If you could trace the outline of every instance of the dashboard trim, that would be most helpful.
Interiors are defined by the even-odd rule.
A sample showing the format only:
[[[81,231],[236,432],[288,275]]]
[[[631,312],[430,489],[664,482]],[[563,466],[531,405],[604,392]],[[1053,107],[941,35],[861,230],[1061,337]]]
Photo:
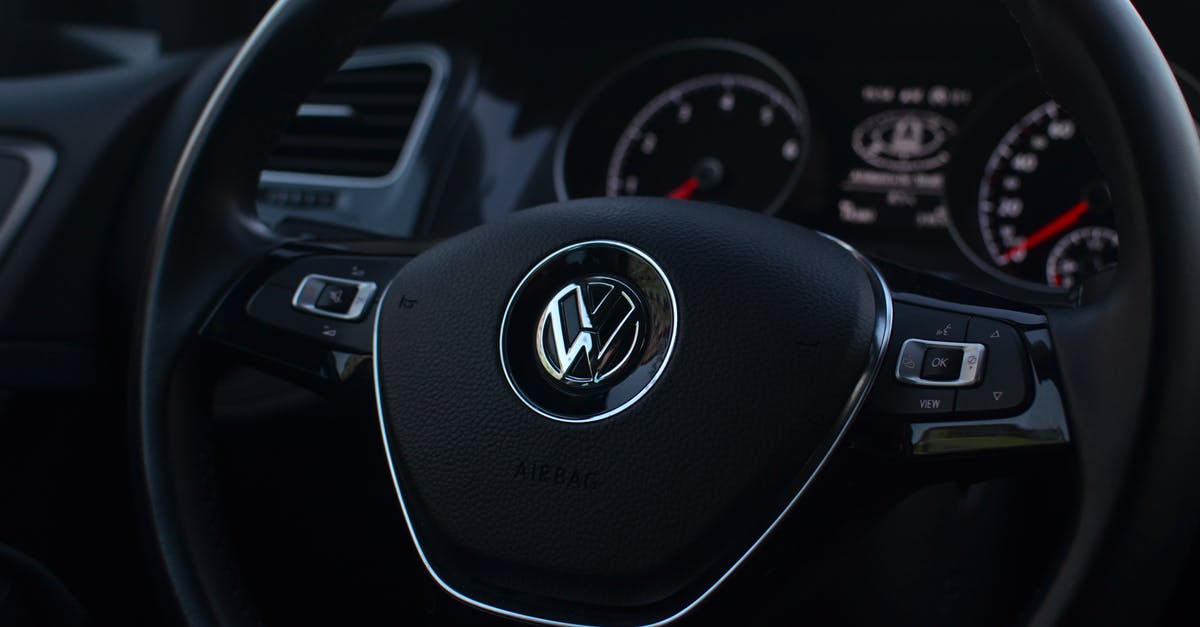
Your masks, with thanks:
[[[53,148],[47,144],[37,141],[7,137],[0,137],[0,155],[14,156],[24,161],[28,169],[24,179],[20,184],[10,206],[6,208],[0,223],[0,260],[4,259],[26,221],[30,216],[57,166],[57,154]]]

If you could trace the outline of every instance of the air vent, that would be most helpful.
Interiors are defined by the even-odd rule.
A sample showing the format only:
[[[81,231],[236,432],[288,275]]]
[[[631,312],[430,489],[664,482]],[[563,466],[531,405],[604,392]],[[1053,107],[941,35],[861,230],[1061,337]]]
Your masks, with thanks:
[[[422,62],[358,65],[353,60],[333,74],[306,100],[281,136],[267,166],[270,171],[366,178],[382,177],[392,172],[401,157],[431,83],[433,71],[430,65]]]

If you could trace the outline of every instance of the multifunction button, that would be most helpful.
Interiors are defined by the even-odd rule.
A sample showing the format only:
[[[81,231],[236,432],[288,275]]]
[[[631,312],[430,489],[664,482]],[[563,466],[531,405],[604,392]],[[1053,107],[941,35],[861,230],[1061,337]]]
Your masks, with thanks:
[[[970,320],[966,341],[980,343],[989,347],[988,368],[981,384],[969,390],[960,390],[957,398],[956,411],[972,413],[1010,411],[1020,407],[1025,403],[1027,394],[1027,364],[1021,340],[1016,331],[1006,324],[988,319],[975,317]]]
[[[315,309],[325,313],[339,314],[344,315],[349,313],[354,304],[359,291],[359,287],[334,283],[329,283],[324,286],[316,300]]]
[[[961,368],[964,362],[964,349],[957,348],[927,348],[922,364],[921,378],[928,381],[947,382],[961,378]]]
[[[333,349],[360,354],[370,354],[373,343],[373,320],[379,285],[387,284],[406,261],[402,258],[347,256],[312,256],[297,259],[279,269],[247,302],[246,311],[253,320],[315,340]]]
[[[297,309],[326,317],[344,320],[358,320],[363,316],[377,289],[374,282],[358,281],[316,274],[309,274],[302,280],[293,297],[292,305]]]
[[[910,338],[903,342],[896,370],[896,379],[901,382],[926,387],[967,387],[975,385],[980,381],[987,350],[983,344],[959,342],[939,342]]]
[[[898,303],[895,307],[895,323],[885,365],[889,376],[880,377],[872,394],[871,407],[877,413],[939,420],[984,417],[1014,413],[1028,401],[1029,366],[1021,338],[1016,330],[1003,322],[934,309]]]

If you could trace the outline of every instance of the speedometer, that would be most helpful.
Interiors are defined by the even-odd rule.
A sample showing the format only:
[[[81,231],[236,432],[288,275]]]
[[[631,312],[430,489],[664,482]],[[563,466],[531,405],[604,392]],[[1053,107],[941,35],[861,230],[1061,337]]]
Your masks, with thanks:
[[[1096,295],[1106,290],[1120,256],[1121,238],[1116,227],[1123,204],[1119,190],[1112,190],[1073,115],[1056,102],[1049,99],[1034,74],[1016,78],[986,100],[988,104],[964,125],[948,170],[945,191],[951,219],[950,232],[966,258],[984,272],[984,276],[964,268],[972,280],[979,280],[989,290],[1019,298],[1031,297],[1057,303],[1077,301],[1079,287]],[[1192,77],[1177,70],[1177,78],[1192,111],[1200,111],[1200,90]]]
[[[1113,226],[1111,194],[1087,145],[1078,134],[1074,121],[1052,100],[1041,105],[1026,115],[1008,130],[988,158],[978,190],[977,216],[979,231],[989,262],[1006,276],[1055,288],[1068,288],[1115,264],[1117,256],[1117,238]],[[1103,253],[1078,259],[1071,257],[1091,249],[1080,243],[1090,243],[1091,248],[1103,246]]]

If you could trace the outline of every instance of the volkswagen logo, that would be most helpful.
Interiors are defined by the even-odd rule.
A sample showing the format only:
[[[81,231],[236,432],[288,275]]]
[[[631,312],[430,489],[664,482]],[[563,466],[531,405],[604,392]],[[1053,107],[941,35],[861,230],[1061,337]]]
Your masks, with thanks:
[[[537,354],[542,366],[552,379],[570,387],[585,387],[604,383],[629,365],[641,338],[641,306],[635,292],[618,280],[602,276],[568,284],[552,297],[541,314],[536,333]]]
[[[649,391],[662,373],[673,350],[677,323],[675,296],[663,270],[646,253],[620,242],[596,241],[572,245],[555,252],[540,261],[518,285],[507,306],[501,324],[500,357],[505,376],[519,399],[537,413],[562,422],[587,422],[610,417],[632,406]]]

